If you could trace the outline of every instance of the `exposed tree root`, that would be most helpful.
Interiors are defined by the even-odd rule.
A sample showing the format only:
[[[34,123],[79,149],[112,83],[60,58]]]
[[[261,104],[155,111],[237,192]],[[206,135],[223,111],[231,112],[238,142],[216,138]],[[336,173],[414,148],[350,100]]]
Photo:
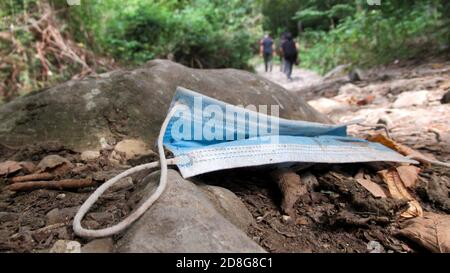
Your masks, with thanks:
[[[80,188],[87,187],[94,185],[96,183],[91,179],[64,179],[66,180],[54,181],[32,181],[19,183],[15,183],[5,187],[5,190],[14,191],[29,191],[37,189],[53,189],[57,190],[72,189],[76,189]]]
[[[281,206],[282,212],[294,218],[296,214],[293,207],[298,198],[307,192],[306,186],[301,183],[300,176],[292,170],[288,169],[279,169],[272,172],[271,175],[278,185],[282,193],[282,201]]]

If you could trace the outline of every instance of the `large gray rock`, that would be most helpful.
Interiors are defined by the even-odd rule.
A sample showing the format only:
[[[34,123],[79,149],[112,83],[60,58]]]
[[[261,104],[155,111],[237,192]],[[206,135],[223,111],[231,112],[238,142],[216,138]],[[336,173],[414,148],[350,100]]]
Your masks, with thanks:
[[[253,241],[242,231],[225,218],[215,207],[204,192],[193,183],[183,179],[177,171],[169,170],[167,188],[158,201],[136,222],[127,230],[116,246],[117,252],[205,252],[209,253],[226,252],[266,252]],[[140,193],[144,198],[153,192],[160,174],[155,173],[150,178],[150,182],[144,190]]]
[[[328,118],[314,110],[298,95],[293,95],[280,86],[251,73],[232,69],[208,70],[191,69],[169,61],[161,60],[154,60],[139,68],[132,70],[119,70],[81,80],[73,80],[40,92],[35,92],[6,104],[0,106],[0,143],[8,144],[13,146],[33,143],[41,141],[59,141],[71,148],[81,151],[100,148],[101,140],[113,138],[117,141],[126,138],[140,139],[147,143],[154,143],[177,86],[188,88],[229,103],[245,105],[280,105],[280,117],[321,122],[330,122]]]
[[[243,231],[247,231],[248,227],[253,223],[254,223],[254,219],[252,215],[245,205],[234,193],[227,189],[221,187],[209,185],[201,185],[200,188],[205,192],[212,203],[215,207],[224,217]]]

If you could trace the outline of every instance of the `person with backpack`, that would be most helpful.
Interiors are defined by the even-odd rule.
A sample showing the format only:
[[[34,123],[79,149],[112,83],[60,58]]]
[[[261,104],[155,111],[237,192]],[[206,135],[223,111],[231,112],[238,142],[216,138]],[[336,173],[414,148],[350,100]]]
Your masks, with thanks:
[[[282,48],[283,45],[286,40],[286,38],[287,32],[283,32],[280,37],[280,44],[279,42],[278,52],[277,52],[280,58],[280,72],[285,72],[285,66],[284,59],[283,55]]]
[[[293,66],[294,64],[298,64],[298,51],[297,46],[293,38],[291,33],[286,34],[286,40],[282,45],[282,49],[284,60],[284,72],[289,80],[291,81],[293,79],[291,78]]]
[[[273,39],[271,38],[269,34],[266,34],[262,40],[260,42],[260,55],[263,56],[264,60],[265,68],[265,72],[272,71],[272,59],[274,52],[275,48]]]

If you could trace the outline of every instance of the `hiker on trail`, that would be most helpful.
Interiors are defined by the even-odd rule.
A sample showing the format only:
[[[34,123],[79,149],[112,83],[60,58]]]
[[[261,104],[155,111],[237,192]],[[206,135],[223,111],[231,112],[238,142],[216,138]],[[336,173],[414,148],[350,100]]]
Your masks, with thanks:
[[[284,61],[284,72],[289,80],[291,81],[293,79],[291,78],[293,66],[294,64],[298,64],[298,53],[297,46],[293,38],[291,33],[286,34],[286,40],[282,45],[282,50]]]
[[[280,41],[278,49],[278,54],[280,58],[280,72],[285,72],[285,67],[283,54],[282,47],[284,43],[285,41],[286,43],[286,38],[287,32],[283,32],[280,37]]]
[[[265,68],[265,72],[272,71],[272,59],[274,52],[275,47],[273,39],[268,35],[270,34],[266,34],[262,40],[260,42],[260,54],[264,59]]]

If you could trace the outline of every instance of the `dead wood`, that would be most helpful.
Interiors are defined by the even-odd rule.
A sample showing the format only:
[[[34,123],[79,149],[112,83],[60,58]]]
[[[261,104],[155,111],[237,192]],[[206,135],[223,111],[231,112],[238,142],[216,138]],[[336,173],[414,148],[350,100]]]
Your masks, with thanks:
[[[54,175],[51,174],[47,172],[43,172],[45,173],[39,173],[21,176],[15,177],[11,179],[11,183],[17,183],[30,181],[47,180],[51,180],[55,178]]]
[[[271,175],[278,185],[281,191],[283,197],[282,198],[281,208],[284,213],[292,217],[295,217],[294,205],[297,200],[304,194],[307,192],[306,186],[303,184],[301,182],[300,176],[293,171],[289,169],[279,169],[274,171],[273,171]]]
[[[18,183],[12,184],[6,187],[5,186],[5,190],[14,191],[29,191],[39,189],[52,189],[56,190],[75,189],[92,186],[96,183],[91,179],[64,179],[66,180],[52,181],[34,181]]]

